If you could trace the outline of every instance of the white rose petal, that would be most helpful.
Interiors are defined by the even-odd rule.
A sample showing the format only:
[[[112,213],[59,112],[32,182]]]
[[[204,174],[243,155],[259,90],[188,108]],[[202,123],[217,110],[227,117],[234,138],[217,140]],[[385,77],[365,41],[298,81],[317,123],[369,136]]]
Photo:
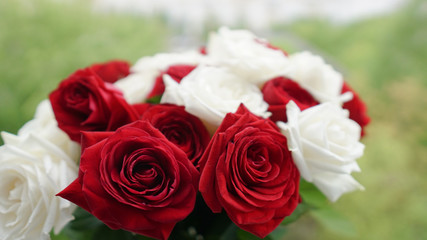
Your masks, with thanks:
[[[78,161],[80,154],[80,146],[75,142],[71,140],[65,132],[58,128],[56,120],[49,100],[43,100],[37,107],[36,112],[34,118],[21,127],[18,132],[18,136],[24,137],[30,135],[28,134],[33,134],[54,144],[67,154],[71,159]]]
[[[243,30],[231,30],[224,27],[219,29],[218,33],[211,33],[207,45],[207,52],[210,59],[209,64],[227,67],[235,74],[250,82],[259,85],[270,79],[287,73],[287,68],[289,65],[289,61],[287,57],[282,51],[269,48],[265,45],[266,41],[257,37],[249,31]]]
[[[161,100],[162,103],[171,103],[185,106],[186,111],[216,126],[219,126],[226,114],[237,110],[241,102],[253,113],[259,116],[267,117],[271,114],[267,111],[268,105],[263,99],[262,93],[255,85],[240,79],[235,75],[229,72],[228,69],[204,65],[200,65],[188,75],[182,79],[180,84],[177,83],[167,75],[163,78],[166,86],[165,92]]]
[[[74,160],[72,159],[56,145],[49,141],[31,133],[21,136],[16,136],[11,134],[1,133],[6,145],[0,146],[0,175],[2,179],[0,182],[0,239],[28,240],[41,239],[50,239],[50,233],[53,227],[56,234],[73,218],[72,214],[76,206],[68,201],[55,196],[59,192],[71,183],[77,176],[78,168]]]
[[[114,83],[122,92],[127,102],[131,104],[139,103],[144,102],[146,98],[153,88],[155,81],[156,77],[160,74],[160,71],[152,71],[150,72],[133,73],[127,76]]]
[[[155,70],[162,70],[167,68],[172,65],[178,64],[189,65],[196,65],[203,61],[206,56],[197,51],[192,50],[188,51],[179,53],[160,53],[153,56],[145,57],[138,60],[131,68],[131,73],[145,72],[149,72]]]
[[[196,65],[203,61],[205,56],[196,51],[187,51],[189,52],[177,53],[161,53],[153,56],[140,58],[131,69],[131,74],[124,78],[114,83],[123,93],[125,98],[130,104],[145,102],[147,96],[151,91],[154,85],[156,77],[170,66],[178,64],[183,65]]]
[[[351,94],[340,95],[343,85],[343,76],[330,65],[326,63],[320,56],[315,55],[306,51],[290,55],[289,60],[289,71],[286,75],[298,83],[311,94],[314,98],[320,102],[332,102],[340,105],[346,101],[351,100],[352,96]]]
[[[301,112],[294,102],[290,101],[286,106],[288,123],[277,122],[283,133],[288,139],[288,145],[293,157],[294,161],[300,172],[302,177],[309,182],[313,182],[331,201],[335,201],[344,193],[364,188],[350,175],[353,172],[359,172],[360,169],[355,160],[363,155],[364,146],[360,141],[360,133],[361,129],[359,125],[348,117],[348,111],[342,109],[334,103],[323,103],[305,110]]]

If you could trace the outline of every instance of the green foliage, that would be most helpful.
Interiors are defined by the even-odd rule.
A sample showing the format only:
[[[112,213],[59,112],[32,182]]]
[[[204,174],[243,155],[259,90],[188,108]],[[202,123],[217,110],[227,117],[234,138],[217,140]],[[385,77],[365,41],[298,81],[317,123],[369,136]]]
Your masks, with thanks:
[[[159,96],[155,96],[146,100],[147,103],[156,104],[160,103],[161,97],[161,95],[157,95]]]
[[[113,230],[111,229],[91,214],[81,208],[77,208],[74,214],[75,219],[72,221],[63,229],[59,235],[51,234],[51,240],[98,240],[100,239],[105,240],[150,240],[151,238],[131,233],[127,231],[121,230]]]
[[[281,225],[287,225],[296,221],[303,215],[309,211],[310,210],[310,206],[307,203],[303,202],[299,204],[291,215],[287,217],[285,217],[284,221],[282,221]]]
[[[237,239],[240,240],[260,240],[262,239],[252,234],[241,229],[238,229],[237,232]],[[262,238],[265,240],[272,240],[270,236],[266,236],[268,237]]]
[[[337,211],[330,207],[328,208],[322,208],[314,210],[313,210],[309,213],[323,226],[330,231],[331,231],[342,236],[353,236],[357,233],[352,223],[345,218],[347,217],[345,217]]]
[[[300,194],[303,200],[297,207],[291,216],[285,218],[281,225],[288,225],[294,222],[299,219],[303,215],[307,213],[315,219],[319,223],[324,227],[330,231],[335,233],[341,236],[351,236],[355,235],[356,230],[351,222],[347,220],[345,216],[342,215],[333,208],[331,204],[323,194],[312,184],[302,179],[301,178],[300,187]]]

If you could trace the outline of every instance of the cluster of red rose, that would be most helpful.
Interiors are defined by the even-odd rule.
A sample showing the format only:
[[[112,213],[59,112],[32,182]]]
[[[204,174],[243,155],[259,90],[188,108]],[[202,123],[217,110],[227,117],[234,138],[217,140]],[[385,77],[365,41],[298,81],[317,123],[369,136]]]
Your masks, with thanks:
[[[198,192],[208,207],[216,214],[224,209],[230,219],[239,227],[260,237],[265,237],[279,225],[285,217],[290,215],[300,202],[299,189],[300,174],[294,164],[285,137],[274,123],[275,119],[286,119],[285,106],[291,98],[302,109],[318,104],[310,95],[296,83],[283,77],[270,80],[263,87],[264,100],[270,105],[269,110],[272,114],[271,119],[264,119],[253,114],[242,104],[236,112],[227,114],[218,128],[210,133],[200,119],[186,112],[183,106],[155,103],[129,104],[118,89],[112,83],[129,74],[129,64],[121,61],[114,61],[103,64],[97,64],[75,72],[60,83],[59,87],[50,94],[50,99],[59,128],[68,134],[71,139],[81,144],[81,157],[79,177],[58,195],[82,207],[113,229],[121,229],[159,239],[167,239],[176,223],[186,218],[193,210]],[[175,65],[160,74],[149,97],[153,99],[161,95],[165,89],[161,76],[166,73],[178,82],[196,67],[186,65]],[[364,127],[369,120],[364,104],[348,86],[344,85],[343,92],[352,91],[354,98],[342,106],[350,111],[350,117]]]

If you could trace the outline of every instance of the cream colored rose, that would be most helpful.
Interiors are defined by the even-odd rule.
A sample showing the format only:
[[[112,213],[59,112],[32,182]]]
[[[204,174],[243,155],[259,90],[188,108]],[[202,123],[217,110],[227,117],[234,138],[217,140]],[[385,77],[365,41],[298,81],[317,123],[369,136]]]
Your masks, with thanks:
[[[17,136],[10,134],[2,133],[5,144],[0,147],[0,239],[28,240],[41,239],[50,239],[50,233],[53,227],[55,233],[57,233],[73,218],[72,214],[75,209],[75,205],[67,201],[55,196],[59,192],[71,183],[77,176],[78,169],[74,159],[71,159],[61,148],[49,141],[32,133],[25,134],[24,136]]]
[[[219,126],[226,114],[237,110],[241,102],[253,113],[259,116],[267,117],[271,114],[267,111],[268,105],[263,99],[262,93],[255,85],[245,81],[230,72],[225,68],[204,65],[200,65],[188,75],[182,79],[180,84],[177,83],[167,75],[164,78],[166,88],[163,96],[161,100],[162,103],[171,103],[185,106],[186,111],[216,126]]]
[[[277,122],[282,132],[288,139],[288,144],[295,162],[303,178],[309,182],[313,182],[318,187],[320,191],[326,195],[329,200],[336,201],[342,194],[363,188],[350,174],[353,172],[358,172],[361,170],[355,160],[363,155],[364,145],[359,141],[361,128],[358,124],[348,118],[348,111],[342,109],[334,103],[323,103],[305,110],[301,112],[295,103],[292,101],[286,105],[288,123]]]
[[[257,37],[251,32],[244,30],[231,30],[222,26],[218,32],[211,33],[207,45],[207,53],[209,57],[210,64],[220,66],[227,67],[230,71],[244,79],[255,84],[260,85],[271,78],[286,74],[289,60],[282,51],[273,49],[266,46],[266,41]]]
[[[307,51],[291,54],[289,60],[289,72],[284,75],[287,76],[298,83],[311,94],[314,98],[320,102],[332,102],[341,105],[343,101],[347,101],[353,98],[351,94],[340,95],[343,85],[343,78],[341,74],[328,64],[322,58]]]
[[[189,52],[177,53],[161,53],[153,56],[140,58],[131,69],[131,74],[124,78],[114,83],[123,93],[126,100],[131,104],[144,102],[147,96],[151,91],[154,85],[156,77],[164,70],[165,70],[170,66],[177,64],[188,65],[196,65],[202,62],[205,56],[196,51],[187,51]]]

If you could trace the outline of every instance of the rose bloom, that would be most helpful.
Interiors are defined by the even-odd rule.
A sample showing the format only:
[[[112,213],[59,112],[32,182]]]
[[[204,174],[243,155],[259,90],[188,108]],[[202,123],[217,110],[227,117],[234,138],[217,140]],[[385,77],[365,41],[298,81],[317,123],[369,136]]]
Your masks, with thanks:
[[[168,104],[157,104],[147,108],[141,117],[141,120],[149,121],[153,126],[161,131],[169,141],[173,143],[186,153],[187,156],[194,166],[198,167],[198,162],[210,140],[210,136],[208,131],[201,121],[196,117],[186,112],[184,108],[185,107]]]
[[[224,208],[231,220],[239,227],[262,238],[264,238],[280,224],[284,218],[292,213],[300,201],[299,192],[299,173],[292,160],[292,156],[287,146],[287,140],[272,121],[258,117],[253,114],[241,104],[236,113],[227,114],[211,141],[200,161],[201,176],[199,185],[199,189],[206,203],[214,213],[219,213]]]
[[[169,67],[177,65],[186,65],[195,66],[201,62],[206,57],[198,51],[186,51],[188,52],[174,53],[162,53],[139,59],[131,69],[131,74],[125,78],[124,78],[114,83],[123,93],[126,100],[132,104],[140,103],[144,102],[147,98],[152,97],[157,93],[156,80],[163,72],[168,70]]]
[[[52,106],[59,128],[66,132],[73,141],[80,142],[80,131],[112,131],[123,125],[131,122],[137,120],[138,116],[136,112],[126,101],[120,91],[111,84],[103,82],[101,78],[90,68],[87,68],[82,70],[78,70],[61,82],[58,88],[49,95]]]
[[[125,77],[129,75],[130,73],[130,65],[128,62],[120,60],[114,60],[109,62],[94,64],[89,67],[90,68],[105,82],[113,83],[120,79]]]
[[[75,203],[89,212],[113,229],[121,229],[159,239],[167,239],[176,223],[190,214],[194,207],[196,196],[199,173],[189,160],[184,152],[167,139],[161,132],[145,121],[137,121],[119,128],[116,132],[83,132],[82,153],[78,178],[58,195]]]
[[[231,30],[225,27],[221,27],[216,34],[215,32],[210,34],[207,45],[207,52],[209,64],[225,67],[238,76],[245,80],[254,84],[260,85],[266,81],[274,77],[280,76],[286,73],[289,65],[289,58],[279,49],[273,48],[266,40],[258,38],[251,32],[244,30]]]
[[[338,106],[332,103],[323,103],[302,111],[291,101],[287,106],[288,123],[277,122],[283,133],[288,139],[289,149],[291,149],[293,158],[303,178],[309,182],[314,183],[319,189],[331,201],[336,201],[342,194],[363,188],[350,174],[355,171],[359,173],[360,169],[355,160],[363,155],[364,146],[360,141],[361,128],[357,123],[348,118],[348,111],[342,109]]]
[[[164,77],[166,88],[161,100],[162,103],[169,103],[184,106],[186,111],[194,115],[215,126],[219,126],[226,114],[230,112],[235,112],[241,103],[244,103],[247,108],[255,114],[263,117],[267,117],[271,114],[267,112],[268,105],[263,99],[262,93],[256,85],[250,83],[229,72],[226,68],[202,65],[200,65],[189,74],[183,78],[179,84],[167,75]]]
[[[268,111],[272,113],[271,120],[275,122],[278,121],[287,121],[286,112],[286,106],[288,102],[292,100],[297,104],[299,108],[303,110],[319,103],[304,89],[300,85],[294,81],[290,79],[283,77],[277,77],[266,82],[262,89],[264,99],[269,105]]]
[[[300,52],[290,55],[289,60],[289,70],[285,75],[297,83],[306,90],[319,102],[332,102],[340,106],[345,101],[351,99],[351,95],[346,94],[342,96],[341,94],[341,90],[343,86],[343,76],[329,64],[325,63],[324,59],[307,51]]]
[[[72,214],[75,209],[75,205],[63,199],[56,197],[55,194],[68,185],[77,175],[78,169],[74,159],[72,159],[61,149],[51,142],[32,133],[25,134],[25,136],[17,136],[10,134],[2,133],[5,144],[0,147],[0,239],[27,240],[41,239],[46,240],[50,239],[50,233],[54,228],[54,233],[58,234],[67,223],[74,218]]]

